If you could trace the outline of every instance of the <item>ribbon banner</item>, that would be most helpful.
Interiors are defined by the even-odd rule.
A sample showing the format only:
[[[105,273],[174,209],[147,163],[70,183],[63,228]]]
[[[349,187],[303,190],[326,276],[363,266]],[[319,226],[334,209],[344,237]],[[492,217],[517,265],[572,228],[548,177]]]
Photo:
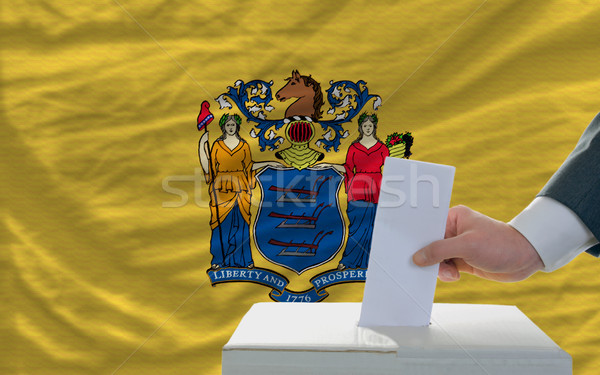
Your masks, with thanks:
[[[366,269],[336,270],[326,271],[311,278],[310,281],[313,287],[307,290],[298,292],[286,289],[290,281],[284,276],[274,271],[262,268],[255,268],[254,269],[226,267],[215,270],[210,268],[207,273],[211,281],[212,286],[222,283],[233,282],[248,282],[257,284],[272,288],[269,297],[276,302],[287,302],[302,303],[319,302],[330,296],[325,289],[329,287],[341,284],[355,282],[364,282],[366,279]]]

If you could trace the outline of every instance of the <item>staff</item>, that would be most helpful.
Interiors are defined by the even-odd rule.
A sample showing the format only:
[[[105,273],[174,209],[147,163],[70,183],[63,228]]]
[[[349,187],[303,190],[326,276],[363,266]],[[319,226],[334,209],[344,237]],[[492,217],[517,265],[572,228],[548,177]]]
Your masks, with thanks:
[[[197,125],[198,131],[205,130],[199,141],[198,149],[199,159],[204,171],[207,169],[203,164],[202,158],[200,154],[201,150],[202,139],[208,136],[207,125],[211,123],[215,118],[209,109],[210,105],[208,101],[203,101],[201,104],[201,108],[197,120]],[[210,158],[210,149],[207,142],[205,140],[204,147],[204,151],[208,161],[208,167],[210,174],[210,181],[212,184],[211,192],[213,201],[215,205],[218,226],[219,238],[221,246],[221,252],[224,252],[224,245],[221,227],[219,208],[216,191],[214,184],[215,175]],[[213,263],[210,268],[217,268]],[[209,183],[208,178],[205,182]]]

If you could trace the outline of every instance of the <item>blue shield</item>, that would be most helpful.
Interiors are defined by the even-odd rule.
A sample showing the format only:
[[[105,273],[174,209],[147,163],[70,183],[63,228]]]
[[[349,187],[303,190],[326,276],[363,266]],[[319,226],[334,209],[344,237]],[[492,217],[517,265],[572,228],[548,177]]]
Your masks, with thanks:
[[[299,170],[292,168],[283,169],[268,167],[256,174],[262,197],[253,229],[253,233],[256,246],[260,253],[271,262],[294,271],[299,274],[309,269],[317,267],[333,259],[342,247],[345,236],[345,225],[339,205],[338,195],[342,180],[342,176],[332,168],[318,170],[309,168]]]

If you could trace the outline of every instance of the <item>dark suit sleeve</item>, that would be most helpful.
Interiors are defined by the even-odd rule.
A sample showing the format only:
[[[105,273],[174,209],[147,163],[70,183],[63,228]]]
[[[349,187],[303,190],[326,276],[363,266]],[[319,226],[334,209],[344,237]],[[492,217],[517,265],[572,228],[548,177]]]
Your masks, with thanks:
[[[571,209],[584,223],[596,238],[600,240],[600,114],[598,114],[585,130],[575,148],[562,165],[552,177],[539,194],[539,196],[546,196],[554,199]],[[598,257],[600,253],[600,243],[586,251]]]

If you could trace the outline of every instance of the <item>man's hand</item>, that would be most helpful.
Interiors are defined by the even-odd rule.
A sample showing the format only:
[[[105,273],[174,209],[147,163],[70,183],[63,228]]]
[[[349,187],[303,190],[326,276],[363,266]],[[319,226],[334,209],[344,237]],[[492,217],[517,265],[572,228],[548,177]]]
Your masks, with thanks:
[[[440,263],[438,277],[443,281],[457,281],[460,277],[460,272],[467,272],[486,279],[505,282],[522,281],[545,266],[536,251],[526,238],[508,224],[495,220],[464,206],[457,206],[450,209],[447,220],[445,239],[434,242],[420,250],[413,255],[413,262],[419,266],[427,266]]]

